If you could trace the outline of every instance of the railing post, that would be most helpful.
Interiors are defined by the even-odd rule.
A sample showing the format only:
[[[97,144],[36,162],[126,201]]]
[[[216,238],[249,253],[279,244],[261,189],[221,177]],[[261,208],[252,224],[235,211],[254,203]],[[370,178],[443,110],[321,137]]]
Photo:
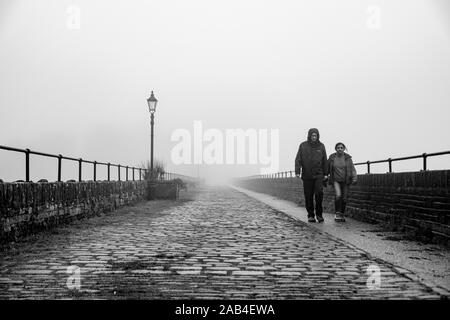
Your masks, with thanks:
[[[141,173],[142,169],[140,167],[139,170],[139,181],[142,181],[142,171]]]
[[[62,156],[60,153],[58,156],[58,180],[56,181],[61,182],[62,178],[61,180],[62,163]]]
[[[118,181],[121,181],[120,174],[120,170],[121,166],[119,163],[118,168]]]
[[[423,153],[422,155],[423,159],[423,170],[426,171],[427,169],[427,153]]]
[[[25,162],[26,170],[25,177],[27,182],[31,181],[30,180],[30,149],[26,149],[25,156]]]
[[[107,180],[110,181],[110,163],[108,163],[107,166]]]
[[[79,179],[78,179],[80,183],[82,180],[82,158],[79,158],[78,163],[79,161]]]
[[[94,161],[94,165],[93,163],[94,167],[93,166],[94,169],[93,176],[93,180],[96,181],[96,171],[97,161]]]
[[[133,166],[132,171],[132,178],[134,182],[135,180],[135,169]]]
[[[367,174],[370,174],[370,161],[367,161]]]
[[[128,168],[130,167],[126,166],[126,181],[128,181]]]
[[[389,173],[392,173],[392,159],[390,158],[388,159],[389,167]]]

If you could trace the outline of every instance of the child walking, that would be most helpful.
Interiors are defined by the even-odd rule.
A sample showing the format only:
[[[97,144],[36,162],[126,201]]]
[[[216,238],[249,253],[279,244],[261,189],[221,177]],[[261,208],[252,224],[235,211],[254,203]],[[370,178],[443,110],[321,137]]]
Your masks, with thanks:
[[[329,184],[333,186],[335,191],[335,221],[340,222],[344,222],[345,220],[344,215],[347,202],[349,189],[351,184],[355,184],[357,181],[357,175],[355,167],[353,163],[352,158],[349,154],[345,153],[346,147],[343,142],[338,142],[335,146],[336,152],[330,155],[328,162],[329,168]]]

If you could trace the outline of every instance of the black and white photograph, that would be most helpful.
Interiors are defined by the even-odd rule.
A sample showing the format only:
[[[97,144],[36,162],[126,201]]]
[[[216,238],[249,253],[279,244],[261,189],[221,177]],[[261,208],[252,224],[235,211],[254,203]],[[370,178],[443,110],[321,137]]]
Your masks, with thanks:
[[[137,300],[158,305],[163,318],[178,319],[246,318],[287,319],[287,308],[322,301],[313,308],[326,309],[327,304],[396,300],[434,301],[448,306],[450,279],[450,2],[446,0],[133,0],[0,0],[0,301],[35,300],[108,300]]]

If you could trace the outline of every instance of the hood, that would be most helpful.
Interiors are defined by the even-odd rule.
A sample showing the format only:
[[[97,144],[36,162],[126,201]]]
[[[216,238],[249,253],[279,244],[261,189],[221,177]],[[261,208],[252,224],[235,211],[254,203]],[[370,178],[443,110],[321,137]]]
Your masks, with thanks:
[[[319,132],[317,128],[312,128],[310,129],[309,129],[307,138],[308,142],[312,143],[311,138],[312,133],[316,133],[318,137],[317,142],[321,141],[320,140],[320,136]]]

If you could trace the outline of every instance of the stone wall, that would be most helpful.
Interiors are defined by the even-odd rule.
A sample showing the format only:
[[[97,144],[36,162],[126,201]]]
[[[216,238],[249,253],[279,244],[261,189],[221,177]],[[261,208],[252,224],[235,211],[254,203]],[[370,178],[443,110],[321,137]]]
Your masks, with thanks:
[[[450,244],[450,169],[441,171],[429,171],[398,173],[358,175],[358,184],[351,187],[348,204],[347,215],[359,220],[383,224],[394,230],[408,231],[416,237],[430,239]],[[283,199],[289,200],[304,206],[304,200],[302,182],[301,178],[276,178],[272,179],[242,179],[234,181],[236,185],[255,191],[270,194]],[[328,186],[324,191],[324,211],[329,212],[334,212],[334,192],[332,187]]]
[[[102,182],[65,182],[43,183],[24,182],[18,183],[0,183],[0,243],[17,240],[18,238],[31,233],[77,219],[97,215],[115,210],[120,207],[133,204],[145,199],[146,181],[104,181]]]
[[[161,181],[155,180],[157,181],[148,181],[147,188],[147,193],[146,198],[147,200],[164,199],[170,199],[174,200],[178,199],[179,195],[179,189],[178,185],[175,181],[171,180],[167,181]]]

